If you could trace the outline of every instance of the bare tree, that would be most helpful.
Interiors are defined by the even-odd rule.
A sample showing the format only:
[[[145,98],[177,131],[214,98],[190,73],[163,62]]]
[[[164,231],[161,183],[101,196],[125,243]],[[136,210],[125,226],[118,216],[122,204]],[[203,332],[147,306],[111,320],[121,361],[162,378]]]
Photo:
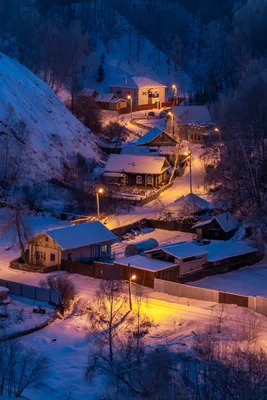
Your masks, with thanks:
[[[91,305],[91,308],[88,313],[88,331],[87,335],[88,339],[92,335],[96,338],[98,343],[103,346],[108,346],[108,360],[112,363],[114,355],[114,341],[118,336],[126,327],[129,320],[127,321],[128,312],[125,310],[126,299],[122,289],[122,283],[119,281],[102,281],[97,292],[94,300]]]
[[[67,307],[69,306],[70,302],[70,301],[74,299],[76,295],[76,289],[74,284],[70,276],[66,274],[62,275],[54,276],[50,276],[45,279],[40,281],[40,286],[42,287],[51,289],[60,292],[62,296],[62,303]]]

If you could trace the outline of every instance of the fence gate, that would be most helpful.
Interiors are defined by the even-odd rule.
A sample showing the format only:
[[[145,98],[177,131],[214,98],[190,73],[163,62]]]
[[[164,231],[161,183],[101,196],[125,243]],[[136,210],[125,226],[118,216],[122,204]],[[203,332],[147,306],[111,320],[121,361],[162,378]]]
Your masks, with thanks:
[[[219,303],[230,304],[235,304],[239,306],[248,308],[248,297],[246,296],[239,295],[226,292],[219,292]]]

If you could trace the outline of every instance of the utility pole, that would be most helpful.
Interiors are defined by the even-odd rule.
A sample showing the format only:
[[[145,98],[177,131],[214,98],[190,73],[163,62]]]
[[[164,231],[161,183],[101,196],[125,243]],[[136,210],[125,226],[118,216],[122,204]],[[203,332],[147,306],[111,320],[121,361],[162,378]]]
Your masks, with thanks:
[[[99,222],[100,220],[100,209],[99,198],[99,194],[102,194],[104,190],[102,189],[104,188],[99,188],[96,193],[97,209],[97,215]]]
[[[130,100],[130,106],[131,120],[132,118],[132,97],[133,96],[129,95],[128,94],[127,99]]]
[[[128,264],[128,274],[129,290],[129,305],[131,312],[132,310],[132,303],[131,288],[131,281],[136,279],[136,276],[134,275],[131,276],[131,273],[130,264]]]

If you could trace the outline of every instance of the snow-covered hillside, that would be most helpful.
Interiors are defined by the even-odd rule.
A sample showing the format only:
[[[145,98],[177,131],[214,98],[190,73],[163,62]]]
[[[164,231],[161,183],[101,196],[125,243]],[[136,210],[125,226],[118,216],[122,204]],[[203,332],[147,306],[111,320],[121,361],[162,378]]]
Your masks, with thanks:
[[[117,13],[118,23],[118,33],[116,38],[110,38],[107,46],[99,39],[96,46],[96,50],[90,55],[88,60],[89,70],[84,87],[94,89],[99,93],[108,93],[110,90],[110,85],[123,81],[132,77],[145,77],[157,81],[166,85],[169,91],[169,95],[174,95],[171,91],[171,86],[176,83],[178,90],[178,95],[182,96],[191,93],[193,85],[190,77],[183,71],[178,68],[176,70],[173,61],[168,61],[168,57],[156,47],[122,16]],[[63,102],[70,101],[70,95],[65,87],[57,93]],[[104,71],[104,80],[100,83],[96,81],[97,68],[102,64]],[[104,63],[101,58],[104,54]]]
[[[56,172],[60,165],[60,161],[61,157],[67,157],[68,153],[78,152],[90,159],[99,160],[99,152],[94,135],[77,120],[66,108],[61,102],[50,87],[17,61],[6,56],[0,53],[0,86],[1,90],[0,103],[0,132],[9,134],[12,129],[15,131],[19,123],[23,122],[29,135],[26,148],[27,154],[27,173],[30,179],[34,180],[38,175],[38,180],[46,179],[52,171]]]

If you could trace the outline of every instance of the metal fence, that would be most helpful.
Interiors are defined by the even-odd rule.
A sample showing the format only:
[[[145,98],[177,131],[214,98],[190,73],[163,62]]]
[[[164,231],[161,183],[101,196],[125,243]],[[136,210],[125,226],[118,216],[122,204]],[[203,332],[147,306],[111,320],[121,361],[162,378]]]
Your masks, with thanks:
[[[57,305],[61,303],[62,298],[60,293],[56,291],[44,288],[28,285],[22,283],[5,280],[0,279],[0,286],[5,287],[9,289],[9,293],[12,294],[31,299],[46,302],[55,305]]]
[[[164,293],[175,296],[182,297],[204,301],[208,301],[217,303],[230,304],[235,304],[243,307],[248,308],[256,312],[267,316],[267,298],[262,297],[258,296],[249,296],[209,289],[186,285],[174,282],[165,281],[160,279],[155,279],[154,284],[154,290],[159,292]]]

